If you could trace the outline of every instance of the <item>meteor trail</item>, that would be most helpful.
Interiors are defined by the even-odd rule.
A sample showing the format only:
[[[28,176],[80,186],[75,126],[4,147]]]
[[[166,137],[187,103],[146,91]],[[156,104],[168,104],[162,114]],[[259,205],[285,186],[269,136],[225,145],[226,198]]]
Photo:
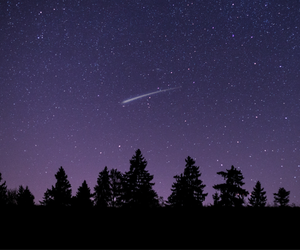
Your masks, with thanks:
[[[163,90],[160,90],[153,92],[138,96],[133,98],[127,99],[122,102],[122,104],[128,103],[135,100],[151,95],[164,92],[169,91],[176,89],[181,88],[181,86],[179,87],[171,88]]]

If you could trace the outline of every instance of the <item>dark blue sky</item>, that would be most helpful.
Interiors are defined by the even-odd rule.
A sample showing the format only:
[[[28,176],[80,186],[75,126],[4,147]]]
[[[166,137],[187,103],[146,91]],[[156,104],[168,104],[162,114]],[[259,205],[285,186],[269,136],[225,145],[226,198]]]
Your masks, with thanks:
[[[139,147],[148,164],[149,173],[154,175],[155,191],[166,199],[170,195],[173,176],[183,172],[186,156],[191,156],[200,167],[201,177],[208,193],[205,204],[212,202],[213,185],[225,181],[215,173],[234,166],[242,171],[245,178],[245,187],[250,193],[258,179],[267,192],[268,203],[273,203],[273,193],[282,187],[291,192],[289,201],[300,205],[300,161],[299,72],[300,66],[299,1],[163,1],[55,1],[7,1],[1,5],[0,74],[0,171],[9,189],[27,185],[39,202],[47,188],[55,184],[55,174],[62,165],[71,184],[74,196],[84,179],[93,191],[99,173],[105,166],[125,172],[129,170],[129,161]],[[124,100],[156,91],[182,87],[138,99],[122,105]]]

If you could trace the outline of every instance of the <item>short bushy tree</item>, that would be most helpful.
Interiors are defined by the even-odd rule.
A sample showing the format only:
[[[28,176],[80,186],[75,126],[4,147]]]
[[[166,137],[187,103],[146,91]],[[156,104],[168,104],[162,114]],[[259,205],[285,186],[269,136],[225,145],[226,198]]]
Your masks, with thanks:
[[[244,184],[243,180],[244,178],[240,170],[238,170],[232,166],[231,165],[231,169],[225,171],[227,172],[221,171],[222,172],[217,172],[217,174],[222,176],[227,181],[224,183],[215,185],[212,187],[220,192],[220,201],[217,203],[221,206],[232,207],[240,207],[242,206],[244,202],[244,196],[245,198],[248,194],[248,193],[245,189],[241,189]]]
[[[286,191],[283,187],[280,187],[278,191],[278,193],[274,193],[274,202],[277,207],[278,203],[280,207],[286,207],[288,205],[289,201],[289,197],[290,191]]]

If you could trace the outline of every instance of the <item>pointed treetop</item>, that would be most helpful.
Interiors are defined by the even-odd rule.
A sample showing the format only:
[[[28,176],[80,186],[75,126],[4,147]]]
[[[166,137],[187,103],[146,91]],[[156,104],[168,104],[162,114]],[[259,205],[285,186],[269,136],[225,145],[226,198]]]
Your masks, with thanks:
[[[65,172],[62,166],[61,166],[55,176],[57,180],[55,184],[55,188],[52,184],[52,188],[47,190],[44,195],[44,198],[41,204],[46,205],[65,206],[69,206],[71,202],[72,192],[71,185],[68,180]]]
[[[200,170],[199,172],[199,167],[195,166],[195,161],[189,155],[185,160],[186,164],[185,167],[184,172],[179,175],[174,176],[175,181],[172,185],[171,189],[172,193],[168,198],[167,204],[172,207],[191,207],[202,206],[202,203],[207,195],[202,191],[206,185],[202,184],[202,180],[198,179],[201,175]]]
[[[195,164],[195,160],[189,156],[185,159],[186,165],[187,166],[191,166]]]
[[[258,180],[254,188],[253,187],[253,191],[250,196],[248,200],[249,200],[249,202],[248,206],[257,207],[264,207],[266,205],[266,201],[267,199],[265,195],[266,193],[267,192],[263,191],[265,189],[261,187],[261,184]]]
[[[147,162],[143,156],[140,149],[138,149],[135,151],[135,155],[132,156],[132,159],[130,159],[130,168],[131,172],[133,170],[137,170],[139,169],[144,170],[147,165]]]
[[[67,179],[67,176],[63,167],[61,166],[58,171],[55,175],[55,176],[57,179],[62,177],[66,177]]]
[[[185,161],[186,163],[184,171],[184,176],[189,176],[194,175],[195,178],[196,176],[196,178],[201,176],[200,172],[199,171],[199,167],[197,166],[195,166],[195,160],[189,156],[185,159]]]
[[[124,173],[123,178],[123,189],[122,200],[124,201],[124,205],[130,207],[147,207],[156,206],[158,203],[157,196],[156,192],[151,187],[155,185],[152,183],[153,175],[149,174],[148,170],[145,170],[146,166],[147,166],[147,162],[142,155],[142,154],[139,148],[132,157],[130,161],[130,167],[129,171]]]
[[[20,206],[33,206],[34,204],[34,196],[30,191],[27,185],[25,189],[24,188],[21,184],[19,187],[17,198],[17,204]]]
[[[105,168],[100,172],[99,173],[96,186],[94,188],[94,198],[95,206],[98,207],[108,207],[110,202],[111,196],[111,190],[110,185],[109,172],[107,166],[105,166]]]
[[[73,204],[76,206],[88,207],[92,207],[93,206],[93,202],[91,199],[92,196],[91,191],[86,182],[86,180],[85,179],[80,187],[79,187],[75,197],[71,198],[73,199]]]

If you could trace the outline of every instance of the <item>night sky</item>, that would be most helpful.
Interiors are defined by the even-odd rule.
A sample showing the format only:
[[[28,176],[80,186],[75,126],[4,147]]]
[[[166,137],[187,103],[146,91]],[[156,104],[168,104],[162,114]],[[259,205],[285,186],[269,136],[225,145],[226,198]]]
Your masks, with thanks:
[[[191,156],[199,167],[202,174],[200,178],[206,186],[203,191],[208,194],[204,204],[212,203],[213,185],[224,182],[223,178],[215,173],[229,169],[232,165],[242,171],[246,190],[251,192],[258,179],[267,193],[268,203],[273,204],[273,195],[281,186],[290,192],[290,202],[300,206],[300,104],[299,72],[300,68],[300,4],[297,0],[267,1],[225,0],[203,1],[155,0],[27,1],[3,1],[0,5],[0,56],[0,172],[9,189],[28,185],[38,205],[47,189],[56,184],[55,174],[62,165],[72,186],[72,195],[76,194],[78,188],[85,179],[93,192],[99,172],[106,166],[110,169],[115,168],[122,172],[129,171],[129,161],[139,148],[148,163],[146,168],[154,177],[154,188],[165,200],[170,195],[174,176],[183,172],[187,156]],[[121,102],[148,93],[153,94],[125,103]]]

